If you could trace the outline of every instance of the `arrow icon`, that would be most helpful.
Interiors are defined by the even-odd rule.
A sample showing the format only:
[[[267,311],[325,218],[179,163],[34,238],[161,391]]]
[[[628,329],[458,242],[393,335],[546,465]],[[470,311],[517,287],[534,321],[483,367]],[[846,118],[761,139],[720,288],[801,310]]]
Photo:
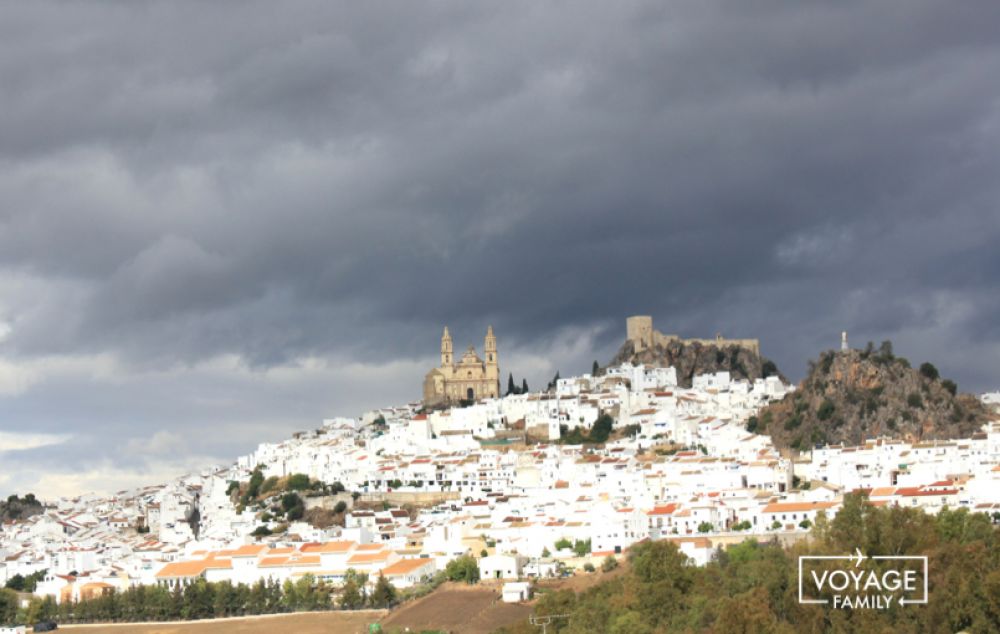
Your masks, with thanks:
[[[855,565],[856,568],[860,566],[863,560],[866,558],[861,551],[859,547],[856,547],[856,551],[857,561]],[[851,559],[855,559],[852,556]]]

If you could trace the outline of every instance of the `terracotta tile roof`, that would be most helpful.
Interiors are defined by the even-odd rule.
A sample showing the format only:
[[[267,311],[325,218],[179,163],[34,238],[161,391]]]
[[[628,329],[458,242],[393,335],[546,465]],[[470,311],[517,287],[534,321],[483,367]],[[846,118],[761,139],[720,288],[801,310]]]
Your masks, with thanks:
[[[202,575],[206,569],[231,569],[232,565],[229,559],[217,560],[202,559],[198,560],[175,562],[168,564],[155,575],[158,578],[192,577]]]
[[[267,549],[267,545],[257,544],[246,544],[230,552],[230,557],[251,557],[259,555],[262,552]]]
[[[403,559],[385,568],[381,571],[383,575],[387,577],[406,574],[435,562],[431,559]]]
[[[384,549],[384,545],[376,543],[371,544],[362,544],[357,546],[356,550],[359,552],[364,552],[379,551]]]
[[[890,486],[888,487],[876,487],[871,490],[869,495],[873,497],[887,496],[892,495],[896,492],[896,488]]]
[[[301,552],[313,554],[345,553],[350,551],[356,543],[352,541],[332,541],[319,544],[306,544],[301,548]]]
[[[358,553],[349,558],[347,562],[348,565],[352,564],[373,563],[383,561],[387,559],[389,555],[389,551],[380,551],[382,552],[364,553]]]
[[[835,506],[835,502],[779,502],[768,504],[761,512],[766,513],[799,512],[805,511],[828,509]]]

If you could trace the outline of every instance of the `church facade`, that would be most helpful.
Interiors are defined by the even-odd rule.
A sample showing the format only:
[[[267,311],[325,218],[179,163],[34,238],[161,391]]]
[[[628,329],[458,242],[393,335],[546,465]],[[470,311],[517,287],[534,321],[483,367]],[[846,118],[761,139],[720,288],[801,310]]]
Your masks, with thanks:
[[[500,378],[496,340],[491,326],[489,325],[484,344],[484,359],[480,358],[474,347],[470,345],[459,361],[455,363],[453,353],[453,341],[446,326],[441,341],[441,366],[429,371],[424,378],[423,401],[425,406],[435,406],[457,404],[462,401],[475,401],[487,398],[499,398]]]

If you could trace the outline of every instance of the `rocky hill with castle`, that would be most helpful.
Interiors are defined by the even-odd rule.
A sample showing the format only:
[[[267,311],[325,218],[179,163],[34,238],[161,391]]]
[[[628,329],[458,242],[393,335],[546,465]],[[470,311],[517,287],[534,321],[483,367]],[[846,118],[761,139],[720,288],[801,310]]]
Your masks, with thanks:
[[[867,438],[887,436],[914,442],[925,440],[969,437],[977,433],[987,421],[997,418],[980,400],[969,394],[959,394],[955,383],[939,376],[938,370],[929,362],[913,369],[907,359],[895,356],[890,342],[884,342],[878,349],[871,342],[863,350],[849,349],[824,351],[816,361],[810,361],[808,374],[795,391],[780,401],[764,408],[748,422],[748,431],[769,434],[778,448],[806,449],[819,444],[860,444]]]
[[[674,334],[666,335],[653,328],[652,316],[631,316],[626,321],[627,339],[610,362],[609,367],[625,363],[640,364],[657,367],[676,367],[679,385],[690,388],[693,376],[723,371],[729,372],[733,379],[753,380],[773,375],[781,376],[775,364],[761,355],[759,339],[729,339],[718,335],[711,339],[690,338],[685,340]]]

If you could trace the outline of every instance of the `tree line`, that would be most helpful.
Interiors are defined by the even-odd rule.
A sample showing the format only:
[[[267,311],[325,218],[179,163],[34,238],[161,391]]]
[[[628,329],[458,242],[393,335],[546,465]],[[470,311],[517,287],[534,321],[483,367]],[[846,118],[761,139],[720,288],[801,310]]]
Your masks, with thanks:
[[[846,495],[842,510],[831,520],[820,514],[807,540],[785,548],[778,543],[750,540],[718,550],[716,558],[704,567],[692,566],[672,542],[666,540],[641,542],[630,549],[628,572],[584,591],[561,590],[544,593],[536,607],[536,615],[569,615],[552,620],[548,632],[571,634],[606,632],[610,634],[647,634],[671,632],[772,632],[794,634],[809,632],[1000,632],[1000,541],[992,517],[962,509],[941,511],[936,517],[915,509],[874,507],[863,494]],[[835,609],[826,605],[801,604],[798,600],[798,559],[799,555],[853,553],[857,547],[866,555],[928,555],[929,593],[927,605],[893,605],[888,609]],[[506,634],[524,634],[538,630],[526,622],[501,630]]]
[[[209,582],[201,577],[189,585],[172,589],[160,585],[134,586],[122,592],[113,592],[76,602],[67,601],[57,604],[52,596],[33,598],[27,608],[17,608],[16,594],[9,590],[0,590],[0,623],[24,622],[30,625],[40,621],[54,620],[60,623],[131,622],[188,620],[309,611],[390,607],[398,601],[398,590],[384,577],[380,575],[372,591],[367,590],[368,575],[349,570],[342,586],[335,587],[307,574],[296,581],[286,580],[283,584],[273,580],[262,580],[250,585],[226,581]]]

